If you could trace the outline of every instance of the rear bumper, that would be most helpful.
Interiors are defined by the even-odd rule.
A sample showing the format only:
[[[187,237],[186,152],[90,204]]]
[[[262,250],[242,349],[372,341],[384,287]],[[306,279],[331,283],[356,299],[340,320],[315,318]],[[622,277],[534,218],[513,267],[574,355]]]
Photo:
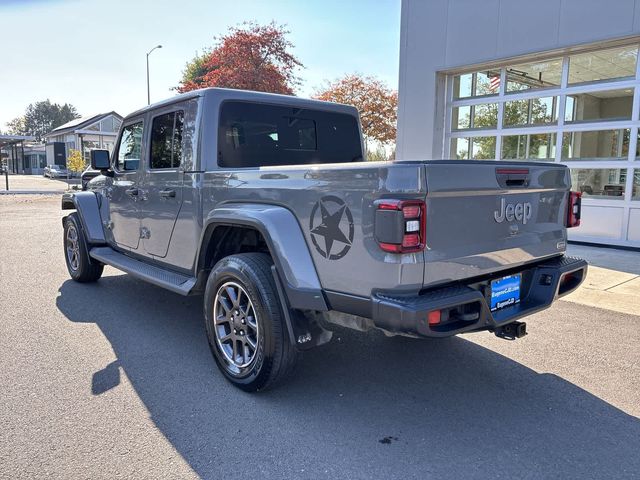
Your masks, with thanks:
[[[489,286],[491,280],[498,277],[487,278],[467,285],[458,284],[430,290],[418,295],[407,296],[379,293],[372,298],[371,313],[375,327],[389,332],[430,337],[446,337],[466,332],[482,330],[493,330],[523,317],[547,308],[557,299],[575,290],[586,277],[587,262],[581,259],[565,256],[561,256],[533,266],[528,266],[516,271],[500,272],[500,276],[522,272],[521,298],[519,303],[496,311],[491,312]],[[440,310],[447,319],[440,324],[430,325],[427,320],[429,312]]]

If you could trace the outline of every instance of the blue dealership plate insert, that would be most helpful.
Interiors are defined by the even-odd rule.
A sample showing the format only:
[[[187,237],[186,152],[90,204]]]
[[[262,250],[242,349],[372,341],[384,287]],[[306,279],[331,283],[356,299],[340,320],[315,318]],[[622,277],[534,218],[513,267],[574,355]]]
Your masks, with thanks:
[[[520,302],[521,273],[504,277],[491,282],[491,303],[490,307],[491,311],[498,310],[505,307],[513,305]]]

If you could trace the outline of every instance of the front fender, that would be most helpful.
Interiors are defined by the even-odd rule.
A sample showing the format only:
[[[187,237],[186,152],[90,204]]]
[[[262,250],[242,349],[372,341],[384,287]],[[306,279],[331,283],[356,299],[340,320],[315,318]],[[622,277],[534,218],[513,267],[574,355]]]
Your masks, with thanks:
[[[101,245],[106,243],[105,235],[100,212],[97,194],[93,192],[74,192],[72,193],[64,193],[62,197],[62,210],[76,210],[79,217],[89,245]]]
[[[262,204],[240,204],[226,204],[211,211],[204,221],[203,235],[200,244],[199,258],[201,262],[206,251],[205,247],[215,228],[222,225],[235,225],[255,228],[265,239],[284,287],[291,308],[324,311],[328,310],[317,273],[306,242],[297,220],[292,212],[281,206]]]

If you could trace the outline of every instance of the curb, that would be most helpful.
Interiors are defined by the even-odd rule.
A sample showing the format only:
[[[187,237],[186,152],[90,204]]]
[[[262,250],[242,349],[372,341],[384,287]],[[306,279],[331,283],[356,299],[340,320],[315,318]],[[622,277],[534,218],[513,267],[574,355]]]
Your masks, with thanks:
[[[48,191],[24,190],[0,190],[0,195],[30,195],[28,194],[37,195],[60,195],[66,192],[64,190]]]

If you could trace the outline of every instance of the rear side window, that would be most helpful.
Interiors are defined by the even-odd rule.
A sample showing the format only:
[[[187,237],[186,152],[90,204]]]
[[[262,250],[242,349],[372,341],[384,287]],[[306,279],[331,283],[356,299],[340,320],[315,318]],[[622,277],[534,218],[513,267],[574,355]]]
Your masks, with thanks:
[[[158,116],[153,119],[151,135],[150,164],[150,169],[161,169],[176,168],[180,166],[182,155],[182,137],[184,118],[184,111],[177,111]]]
[[[123,171],[137,170],[138,168],[141,156],[142,146],[143,122],[138,122],[125,126],[123,129],[118,150],[118,157],[117,164],[118,170]]]
[[[224,102],[221,108],[218,136],[218,163],[220,167],[235,168],[286,165],[353,162],[363,160],[358,126],[356,117],[346,114],[263,104],[240,102]]]

